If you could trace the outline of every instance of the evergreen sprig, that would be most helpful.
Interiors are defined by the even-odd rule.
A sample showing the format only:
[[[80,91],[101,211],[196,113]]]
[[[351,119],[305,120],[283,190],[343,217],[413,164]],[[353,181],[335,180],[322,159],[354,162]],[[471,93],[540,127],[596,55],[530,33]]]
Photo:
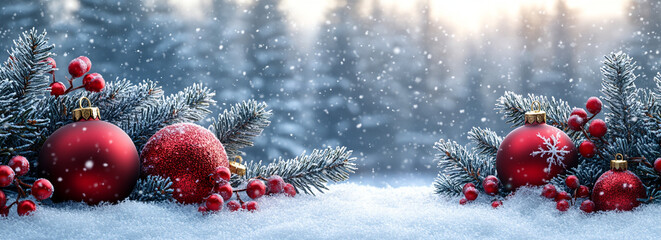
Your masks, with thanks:
[[[453,141],[440,140],[434,144],[434,149],[438,150],[435,156],[440,170],[439,176],[435,179],[436,192],[440,194],[457,195],[461,193],[461,189],[460,185],[470,182],[474,183],[479,188],[485,177],[496,174],[495,163],[495,158],[491,158],[481,157],[466,148]]]
[[[350,174],[356,170],[355,157],[351,157],[352,151],[348,150],[344,147],[336,147],[335,149],[329,148],[323,150],[315,149],[308,156],[304,153],[293,159],[285,160],[281,158],[267,165],[263,165],[261,161],[256,163],[252,162],[248,163],[246,174],[240,178],[234,179],[231,185],[236,186],[243,182],[256,177],[261,177],[266,178],[272,175],[280,175],[287,183],[291,183],[296,188],[297,192],[303,192],[307,194],[315,195],[315,190],[321,193],[329,189],[325,186],[329,181],[338,182],[347,180]]]
[[[173,184],[170,178],[165,178],[160,176],[150,175],[143,179],[139,179],[131,194],[129,195],[129,199],[133,200],[149,202],[160,201],[164,201],[171,200],[174,189],[171,188],[172,184]]]
[[[267,104],[263,102],[258,102],[253,99],[248,101],[244,101],[233,106],[228,110],[224,110],[213,122],[209,128],[217,137],[221,142],[230,158],[244,154],[239,150],[245,147],[253,146],[253,139],[261,134],[264,129],[270,124],[270,118],[272,114],[271,110],[267,110]]]
[[[499,147],[503,140],[497,133],[492,130],[488,128],[484,129],[478,127],[474,127],[468,132],[468,137],[472,142],[476,144],[475,148],[476,148],[478,153],[485,156],[495,158],[498,151]]]

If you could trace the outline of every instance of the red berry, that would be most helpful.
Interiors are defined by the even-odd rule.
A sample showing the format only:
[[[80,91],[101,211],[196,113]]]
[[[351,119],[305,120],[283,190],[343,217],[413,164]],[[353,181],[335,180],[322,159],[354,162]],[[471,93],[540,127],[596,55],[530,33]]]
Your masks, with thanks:
[[[54,69],[48,72],[51,74],[55,73],[54,72],[55,67],[56,69],[56,64],[55,60],[51,57],[49,57],[46,59],[42,61],[49,65],[51,69]]]
[[[242,208],[252,212],[258,210],[259,210],[259,206],[258,206],[257,202],[253,201],[247,201],[249,202],[245,202],[242,206]]]
[[[0,208],[4,207],[5,206],[7,201],[6,195],[1,189],[0,192]]]
[[[574,175],[569,175],[565,180],[566,185],[571,189],[575,189],[579,187],[580,185],[579,179]]]
[[[33,184],[31,190],[31,194],[38,200],[44,200],[49,198],[52,196],[54,189],[52,184],[49,180],[41,178],[41,179],[36,180]]]
[[[586,158],[591,158],[595,156],[596,152],[596,147],[594,143],[589,140],[584,140],[579,146],[579,151],[582,156]]]
[[[198,207],[198,212],[202,212],[203,213],[208,211],[208,210],[204,205],[203,207],[202,205]]]
[[[8,186],[14,181],[15,173],[9,166],[4,165],[0,165],[0,187],[6,187]]]
[[[497,184],[499,183],[499,179],[496,176],[491,175],[487,176],[483,181],[483,184],[489,181],[492,181],[496,183]]]
[[[558,193],[555,198],[555,201],[567,200],[571,200],[571,196],[566,192],[565,191],[562,191],[558,192]]]
[[[230,181],[231,176],[231,172],[229,168],[223,166],[219,166],[221,167],[216,168],[212,174],[211,177],[212,180],[217,183],[220,183],[224,181],[226,182]]]
[[[548,184],[544,186],[542,192],[542,196],[543,196],[550,199],[555,199],[556,195],[557,195],[557,191],[554,185]]]
[[[5,206],[0,206],[0,217],[7,217],[9,213],[9,208]]]
[[[218,194],[211,194],[210,196],[206,198],[205,205],[206,208],[210,211],[218,211],[222,209],[223,201],[223,197]]]
[[[253,199],[256,199],[262,196],[266,193],[266,187],[262,180],[257,179],[253,179],[248,182],[246,189],[246,192],[249,197]]]
[[[502,205],[502,201],[498,200],[496,200],[491,203],[492,208],[497,208],[501,206]]]
[[[75,78],[80,77],[87,72],[87,65],[84,60],[80,59],[81,58],[77,58],[75,59],[74,59],[70,62],[68,67],[68,71],[74,79]]]
[[[233,190],[231,185],[229,184],[231,183],[226,183],[222,185],[217,185],[215,186],[213,191],[216,193],[218,193],[225,201],[229,200],[232,196],[233,194]]]
[[[655,169],[657,173],[661,173],[661,158],[657,158],[654,162],[654,169]]]
[[[472,183],[468,182],[470,183],[467,183],[463,186],[462,193],[465,193],[467,188],[471,187],[475,188],[476,186]]]
[[[588,118],[587,113],[584,109],[580,108],[574,108],[571,113],[570,116],[576,115],[584,119],[586,119]]]
[[[562,212],[567,211],[569,208],[569,202],[566,200],[561,200],[556,203],[556,209]]]
[[[476,188],[472,187],[468,187],[470,188],[466,188],[466,191],[465,189],[464,194],[467,200],[471,201],[475,200],[478,196],[478,192]]]
[[[591,213],[594,212],[595,207],[595,203],[590,200],[584,200],[581,204],[580,209],[585,212],[587,213]]]
[[[569,128],[575,131],[580,131],[583,125],[585,120],[577,115],[573,115],[568,118],[567,123]]]
[[[498,188],[498,184],[496,182],[492,181],[487,181],[487,182],[483,184],[484,191],[488,194],[488,195],[493,196],[497,194],[499,190]]]
[[[580,198],[586,198],[590,196],[590,191],[588,187],[584,185],[581,185],[578,189],[576,193],[577,197]]]
[[[59,96],[64,94],[66,90],[66,89],[65,85],[60,82],[55,82],[50,85],[50,95],[55,96]]]
[[[29,200],[24,200],[20,202],[19,202],[17,207],[17,211],[19,216],[25,216],[30,214],[36,210],[36,205],[33,201]]]
[[[87,68],[86,68],[85,72],[89,72],[89,71],[91,68],[92,64],[89,58],[85,56],[80,56],[77,58],[81,60],[86,63]]]
[[[9,160],[8,166],[13,169],[16,175],[18,176],[22,176],[26,174],[29,170],[30,169],[30,165],[28,161],[25,157],[18,155],[13,157]]]
[[[464,205],[469,201],[465,198],[462,198],[463,199],[460,199],[459,203],[460,205]]]
[[[274,194],[281,193],[284,191],[285,182],[284,181],[280,176],[276,175],[271,175],[267,180],[268,190],[270,194]]]
[[[602,107],[602,103],[600,99],[596,97],[591,97],[587,100],[586,105],[586,107],[587,111],[593,114],[597,114],[601,111]]]
[[[233,212],[238,210],[241,209],[241,205],[238,201],[232,200],[227,203],[227,208],[228,206],[229,211]]]
[[[101,75],[97,73],[87,74],[83,80],[83,84],[85,88],[87,91],[96,92],[100,92],[105,86],[105,81]]]
[[[603,120],[599,119],[595,119],[590,123],[589,128],[589,132],[592,136],[600,138],[604,136],[607,132],[607,128],[606,124]]]
[[[284,188],[284,191],[285,195],[292,197],[295,197],[297,193],[295,187],[291,184],[287,183]]]

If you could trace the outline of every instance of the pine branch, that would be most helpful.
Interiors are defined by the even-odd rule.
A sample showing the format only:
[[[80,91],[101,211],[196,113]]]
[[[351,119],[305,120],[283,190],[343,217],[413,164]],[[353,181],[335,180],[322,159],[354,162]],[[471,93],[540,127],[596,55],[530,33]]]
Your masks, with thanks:
[[[172,194],[174,190],[171,187],[173,183],[169,178],[164,178],[160,176],[150,175],[143,179],[139,179],[136,184],[132,192],[128,198],[132,200],[143,201],[147,202],[160,201],[166,201],[172,199]]]
[[[293,159],[286,160],[280,159],[267,165],[262,165],[261,161],[256,163],[252,162],[248,163],[246,174],[240,178],[233,180],[232,185],[237,187],[240,183],[259,176],[266,178],[272,175],[280,175],[287,183],[291,183],[296,188],[298,193],[302,191],[307,194],[315,195],[315,190],[321,193],[328,189],[326,185],[329,181],[338,182],[347,180],[350,174],[356,170],[355,157],[351,157],[352,151],[348,150],[344,147],[338,147],[334,149],[330,148],[323,150],[314,149],[310,155],[303,154]]]
[[[245,147],[253,146],[253,139],[261,134],[262,132],[270,123],[269,119],[273,113],[269,110],[266,110],[267,104],[263,102],[259,103],[254,100],[248,100],[233,106],[228,110],[224,110],[213,122],[209,129],[214,133],[224,146],[228,156],[231,157],[244,154],[239,150]]]
[[[4,64],[3,71],[0,71],[0,79],[4,80],[6,79],[13,83],[13,91],[16,95],[17,104],[24,104],[33,102],[35,97],[42,97],[46,91],[45,91],[49,84],[49,79],[47,73],[53,69],[44,61],[51,56],[50,50],[54,49],[54,44],[49,44],[46,36],[46,32],[39,33],[33,28],[29,31],[23,32],[19,38],[13,41],[14,45],[9,52],[10,57]]]
[[[479,188],[484,178],[490,175],[496,175],[495,163],[494,158],[481,158],[474,153],[469,151],[464,147],[453,141],[441,140],[435,144],[434,148],[439,151],[436,155],[436,160],[438,160],[438,165],[440,172],[434,184],[437,188],[438,193],[442,188],[452,192],[444,192],[444,194],[453,195],[457,195],[461,193],[461,185],[470,182],[475,184]]]
[[[474,127],[468,132],[468,137],[471,141],[475,143],[479,154],[483,155],[487,157],[495,158],[498,151],[499,147],[502,142],[503,138],[497,135],[497,133],[488,128],[484,129],[478,127]]]

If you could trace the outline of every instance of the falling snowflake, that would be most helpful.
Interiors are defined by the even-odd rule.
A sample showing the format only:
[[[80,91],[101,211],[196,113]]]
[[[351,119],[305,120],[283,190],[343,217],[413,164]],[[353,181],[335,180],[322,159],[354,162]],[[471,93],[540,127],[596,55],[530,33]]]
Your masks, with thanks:
[[[560,142],[560,132],[557,132],[556,135],[551,135],[550,138],[546,138],[539,133],[536,135],[544,141],[542,146],[539,146],[538,151],[534,151],[529,155],[534,156],[538,155],[542,157],[548,156],[546,159],[547,163],[549,164],[548,169],[550,171],[552,165],[555,164],[560,166],[565,167],[563,160],[565,159],[565,155],[570,152],[565,149],[569,147],[564,146],[560,149],[558,145]]]

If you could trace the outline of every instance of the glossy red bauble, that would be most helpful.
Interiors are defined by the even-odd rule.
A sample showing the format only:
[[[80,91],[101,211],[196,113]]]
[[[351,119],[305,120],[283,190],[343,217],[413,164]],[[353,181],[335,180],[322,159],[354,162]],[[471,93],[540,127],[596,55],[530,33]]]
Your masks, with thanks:
[[[60,128],[56,131],[45,141],[40,152],[38,166],[38,173],[51,182],[56,190],[53,195],[52,200],[56,202],[67,201],[82,201],[92,205],[101,202],[117,202],[127,197],[131,192],[139,176],[139,157],[135,145],[129,136],[120,128],[108,122],[92,119],[71,123]]]
[[[163,177],[169,177],[173,183],[172,187],[174,191],[173,196],[179,203],[200,203],[212,190],[215,183],[210,177],[218,167],[229,167],[229,163],[223,146],[213,133],[201,126],[189,123],[181,123],[168,126],[160,130],[149,139],[141,153],[142,169],[142,175],[155,175]]]
[[[595,183],[592,193],[592,200],[595,204],[597,210],[604,211],[616,210],[625,211],[631,210],[641,203],[637,200],[646,198],[646,190],[641,181],[635,174],[627,170],[609,170],[600,176],[599,178]]]

